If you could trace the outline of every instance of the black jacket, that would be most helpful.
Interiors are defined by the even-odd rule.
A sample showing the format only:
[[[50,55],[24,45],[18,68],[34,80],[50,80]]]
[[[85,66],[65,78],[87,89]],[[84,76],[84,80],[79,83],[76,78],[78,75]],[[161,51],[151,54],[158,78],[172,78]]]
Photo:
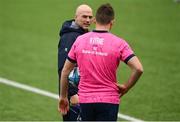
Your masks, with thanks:
[[[78,36],[83,34],[87,32],[87,31],[82,28],[78,26],[74,23],[74,20],[68,20],[70,21],[65,21],[63,24],[59,34],[60,38],[58,46],[58,69],[59,79],[61,76],[61,72],[63,67],[69,51],[70,51],[71,48],[73,44]],[[69,95],[71,96],[77,93],[77,89],[74,89],[74,92],[73,89],[69,90]]]

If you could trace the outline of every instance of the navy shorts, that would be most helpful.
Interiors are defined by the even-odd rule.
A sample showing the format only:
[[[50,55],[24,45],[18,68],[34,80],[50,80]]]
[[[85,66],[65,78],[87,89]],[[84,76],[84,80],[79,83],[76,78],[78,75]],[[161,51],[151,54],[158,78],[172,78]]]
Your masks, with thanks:
[[[117,116],[119,108],[119,104],[102,103],[82,103],[80,104],[81,108],[81,114],[80,112],[82,120],[83,121],[117,121]]]

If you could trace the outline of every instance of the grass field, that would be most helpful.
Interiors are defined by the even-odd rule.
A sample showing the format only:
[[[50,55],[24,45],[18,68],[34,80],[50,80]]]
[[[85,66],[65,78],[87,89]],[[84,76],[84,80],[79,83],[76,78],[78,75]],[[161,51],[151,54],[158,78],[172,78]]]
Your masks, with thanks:
[[[180,120],[180,65],[179,61],[180,51],[180,4],[176,3],[172,0],[100,0],[96,1],[90,0],[0,0],[0,77],[6,78],[12,80],[48,91],[58,94],[57,57],[57,50],[59,29],[64,20],[73,18],[75,9],[80,3],[88,3],[95,11],[100,4],[108,2],[111,3],[115,10],[116,14],[116,22],[111,32],[126,39],[130,44],[142,62],[144,67],[144,74],[137,84],[127,95],[122,98],[122,102],[120,106],[120,113],[124,114],[147,121],[171,121]],[[62,120],[57,111],[57,100],[18,89],[0,83],[0,121],[13,120],[18,120],[22,121],[29,120],[57,120],[55,121]],[[129,71],[126,69],[126,65],[121,64],[118,74],[119,83],[127,79]]]

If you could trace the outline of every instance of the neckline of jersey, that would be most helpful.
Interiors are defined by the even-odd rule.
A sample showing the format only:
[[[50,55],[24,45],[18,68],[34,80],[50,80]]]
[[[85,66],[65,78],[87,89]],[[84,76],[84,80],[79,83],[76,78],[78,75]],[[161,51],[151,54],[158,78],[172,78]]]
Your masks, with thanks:
[[[93,30],[93,32],[103,33],[107,33],[109,31],[105,30]]]

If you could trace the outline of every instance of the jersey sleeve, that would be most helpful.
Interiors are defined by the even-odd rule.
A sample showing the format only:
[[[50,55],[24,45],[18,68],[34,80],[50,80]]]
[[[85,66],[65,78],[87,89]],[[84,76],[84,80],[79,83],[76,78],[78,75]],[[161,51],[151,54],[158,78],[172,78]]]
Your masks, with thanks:
[[[135,56],[134,52],[133,51],[127,42],[124,41],[122,50],[121,51],[121,60],[125,62],[127,65],[127,63],[131,58]]]

